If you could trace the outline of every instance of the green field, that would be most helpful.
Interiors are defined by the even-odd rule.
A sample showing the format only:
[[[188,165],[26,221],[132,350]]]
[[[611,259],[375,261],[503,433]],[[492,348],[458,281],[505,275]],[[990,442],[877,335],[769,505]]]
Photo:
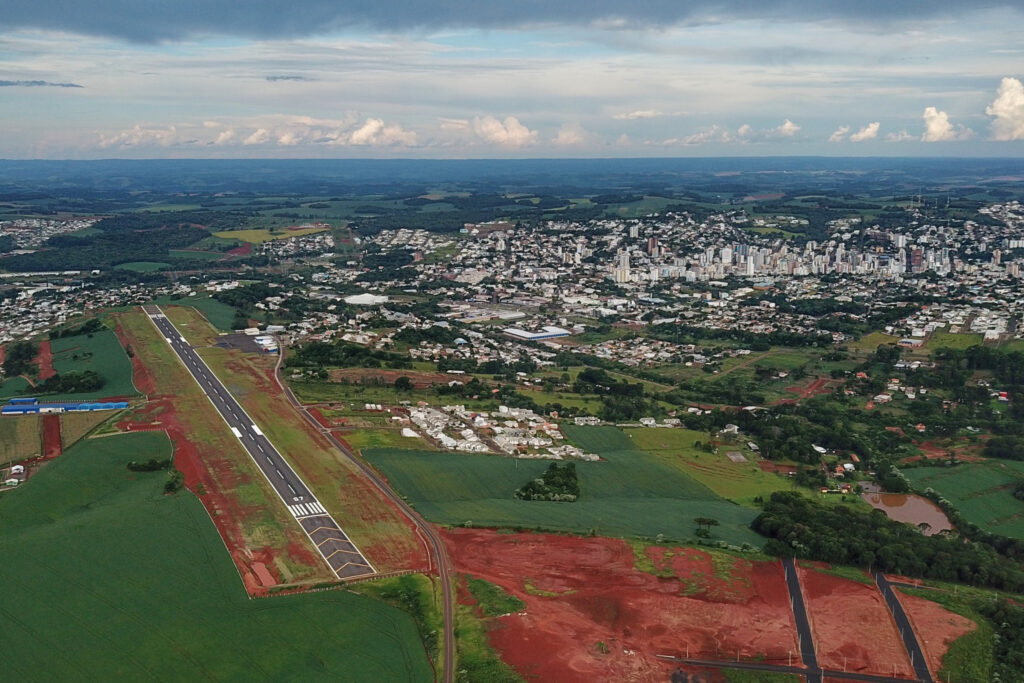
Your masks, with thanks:
[[[261,244],[265,242],[273,240],[286,239],[324,232],[328,228],[303,228],[294,230],[282,230],[256,229],[223,231],[212,233],[217,237],[224,239],[236,239],[255,244]]]
[[[992,533],[1024,539],[1024,502],[1014,498],[1012,492],[1015,484],[1024,479],[1024,462],[991,460],[983,463],[963,464],[953,468],[920,467],[907,469],[902,472],[916,489],[932,488],[952,503],[968,521]]]
[[[46,396],[47,400],[60,399],[88,399],[123,396],[137,396],[138,392],[132,382],[132,364],[121,345],[115,333],[111,329],[93,333],[51,340],[54,368],[59,373],[92,370],[101,375],[106,382],[98,391],[54,396]]]
[[[720,521],[713,536],[736,545],[747,543],[760,546],[760,537],[747,527],[757,512],[726,501],[679,469],[663,462],[657,457],[636,449],[624,433],[613,427],[563,427],[569,439],[589,451],[599,453],[604,461],[576,463],[581,494],[575,503],[524,501],[513,498],[513,491],[548,468],[549,461],[512,459],[507,457],[386,449],[368,450],[363,454],[427,518],[441,524],[536,528],[617,536],[654,538],[659,534],[670,540],[688,540],[694,538],[694,517],[711,517]]]
[[[0,458],[0,465],[36,457],[42,454],[42,440],[40,426],[41,417],[37,415],[27,415],[25,416],[6,416],[0,417]]]
[[[0,609],[0,630],[4,635],[6,680],[344,680],[349,681],[434,680],[413,620],[403,612],[372,599],[337,590],[250,601],[216,529],[199,500],[187,492],[163,496],[164,472],[132,473],[125,466],[128,460],[170,455],[170,443],[163,433],[138,433],[82,441],[19,488],[0,496],[0,584],[8,588]]]
[[[930,337],[926,345],[929,350],[936,350],[941,348],[964,349],[974,346],[983,344],[983,335],[976,333],[966,333],[954,334],[940,331],[936,331]]]
[[[0,385],[0,400],[6,401],[9,398],[24,395],[25,391],[29,389],[30,385],[25,379],[20,377],[11,377],[4,380]]]
[[[118,264],[115,269],[146,273],[158,271],[162,269],[171,267],[171,264],[165,262],[147,261],[136,261]]]
[[[694,447],[696,441],[708,442],[708,434],[682,429],[652,428],[635,428],[626,430],[636,447],[656,457],[662,462],[698,480],[721,497],[745,505],[753,505],[755,497],[760,496],[766,499],[775,491],[791,489],[791,483],[781,476],[763,471],[757,464],[757,455],[740,443],[720,445],[716,455]],[[749,460],[745,463],[733,463],[725,454],[731,451],[738,451]]]
[[[183,298],[161,297],[152,302],[162,306],[169,305],[190,306],[200,311],[207,320],[216,328],[221,331],[230,331],[234,329],[233,324],[236,312],[235,308],[218,300],[203,296]]]
[[[168,256],[175,259],[190,260],[215,261],[227,258],[227,254],[215,251],[211,251],[175,250],[168,250]]]

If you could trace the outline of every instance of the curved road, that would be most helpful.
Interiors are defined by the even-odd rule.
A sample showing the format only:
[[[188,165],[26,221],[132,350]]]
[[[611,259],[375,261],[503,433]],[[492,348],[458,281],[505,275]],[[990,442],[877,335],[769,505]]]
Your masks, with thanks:
[[[427,541],[433,552],[442,588],[444,641],[443,683],[452,683],[454,679],[454,600],[451,585],[451,572],[450,563],[444,543],[434,529],[403,499],[390,486],[381,476],[318,422],[298,400],[288,385],[282,381],[280,369],[284,359],[285,347],[279,343],[279,356],[275,370],[275,379],[291,404],[351,462],[363,472],[377,488],[403,512]]]

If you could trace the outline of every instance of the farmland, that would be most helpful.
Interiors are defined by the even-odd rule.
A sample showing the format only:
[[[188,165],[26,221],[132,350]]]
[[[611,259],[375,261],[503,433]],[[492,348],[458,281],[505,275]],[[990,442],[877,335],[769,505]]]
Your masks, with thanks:
[[[328,228],[315,227],[309,228],[290,229],[286,230],[254,229],[224,231],[213,233],[216,237],[240,240],[254,244],[261,244],[268,241],[280,239],[285,239],[304,236],[326,231]]]
[[[1024,478],[1024,462],[990,460],[982,463],[963,464],[953,468],[918,467],[905,469],[904,473],[913,486],[920,490],[930,487],[951,502],[966,520],[992,533],[1024,539],[1024,503],[1012,496],[1013,486]]]
[[[657,457],[636,449],[622,432],[612,427],[593,428],[565,427],[568,438],[584,449],[599,453],[604,461],[576,463],[581,495],[575,503],[516,500],[511,493],[531,479],[539,476],[549,464],[545,461],[523,460],[494,456],[379,449],[365,450],[364,455],[427,518],[441,524],[538,528],[581,533],[595,532],[604,535],[654,538],[660,534],[669,539],[683,540],[694,537],[696,517],[711,517],[721,522],[713,536],[734,544],[759,544],[759,537],[746,527],[757,513],[726,501],[679,469],[663,462]]]
[[[70,399],[90,399],[110,397],[127,397],[139,395],[132,381],[132,367],[131,362],[118,340],[116,334],[109,329],[85,335],[58,338],[51,341],[54,367],[58,373],[71,372],[96,371],[104,380],[104,384],[99,390],[85,393],[68,394],[49,398]]]
[[[683,472],[697,480],[723,498],[745,505],[752,505],[756,496],[767,498],[774,491],[790,488],[790,483],[778,475],[763,471],[757,464],[757,454],[738,444],[720,444],[716,455],[695,447],[695,442],[708,440],[708,435],[688,430],[637,428],[625,430],[636,447],[655,456],[661,461]],[[732,462],[725,454],[729,451],[739,451],[749,462],[741,463]]]
[[[166,474],[128,472],[126,462],[144,456],[162,458],[170,454],[170,441],[161,433],[144,433],[85,440],[39,472],[30,483],[0,497],[0,523],[6,531],[0,541],[0,583],[9,588],[0,612],[0,625],[8,651],[19,655],[4,658],[6,675],[13,680],[216,680],[322,678],[338,680],[432,680],[432,673],[412,619],[397,609],[365,597],[338,591],[249,601],[203,505],[186,490],[172,496],[162,495]],[[287,647],[282,647],[282,634],[289,634]]]
[[[13,417],[5,416],[0,419],[0,444],[4,445],[0,451],[0,465],[36,457],[42,454],[42,446],[40,420],[40,416],[36,415]]]

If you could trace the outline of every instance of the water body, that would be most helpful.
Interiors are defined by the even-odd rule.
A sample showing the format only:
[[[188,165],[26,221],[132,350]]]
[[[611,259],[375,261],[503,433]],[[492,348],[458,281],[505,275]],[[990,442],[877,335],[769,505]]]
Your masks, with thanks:
[[[931,527],[925,531],[925,535],[933,535],[942,531],[952,529],[952,525],[942,510],[933,502],[921,496],[913,494],[873,493],[865,493],[861,497],[873,507],[883,510],[890,518],[896,521],[917,525],[925,522]]]

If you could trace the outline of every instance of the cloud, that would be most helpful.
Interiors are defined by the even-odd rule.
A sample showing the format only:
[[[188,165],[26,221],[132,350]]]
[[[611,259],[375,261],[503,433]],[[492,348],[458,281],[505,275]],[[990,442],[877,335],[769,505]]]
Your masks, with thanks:
[[[83,88],[84,86],[75,83],[53,82],[38,80],[0,80],[0,87],[44,87],[67,88]]]
[[[269,75],[265,77],[265,81],[272,82],[288,81],[293,82],[313,82],[315,79],[300,75],[291,75],[287,74],[285,75]]]
[[[573,146],[583,144],[587,139],[588,135],[586,130],[578,123],[566,123],[560,129],[554,141],[557,146]]]
[[[367,118],[363,125],[349,134],[348,143],[352,145],[388,146],[394,145],[411,146],[417,145],[417,136],[415,132],[406,130],[398,125],[386,125],[382,119],[374,118]]]
[[[743,124],[738,128],[737,133],[738,137],[744,138],[750,136],[753,132],[753,128],[748,124]]]
[[[212,35],[228,35],[252,37],[294,37],[328,33],[346,29],[368,29],[390,32],[455,28],[513,29],[538,26],[570,26],[593,27],[609,31],[742,21],[868,25],[890,31],[900,30],[904,24],[935,18],[968,16],[992,8],[1020,9],[1017,0],[976,0],[968,4],[954,0],[903,0],[897,3],[868,0],[857,2],[821,2],[817,0],[653,0],[625,5],[619,0],[524,0],[520,2],[470,2],[463,0],[434,3],[413,2],[409,0],[377,0],[373,2],[339,2],[335,0],[306,0],[298,12],[287,4],[262,0],[242,4],[234,0],[182,0],[172,3],[132,2],[128,0],[82,0],[72,3],[61,0],[35,0],[31,2],[0,2],[0,25],[12,31],[27,28],[116,37],[136,42],[156,42]]]
[[[178,133],[177,127],[172,125],[166,128],[148,127],[137,124],[131,128],[109,137],[101,136],[99,148],[148,146],[156,145],[165,147],[182,142]]]
[[[515,116],[510,116],[501,121],[494,117],[488,116],[483,118],[477,117],[472,121],[474,133],[486,142],[507,147],[519,147],[531,144],[536,141],[537,131],[532,131],[522,124]]]
[[[638,110],[636,111],[615,114],[612,118],[616,120],[638,120],[656,118],[666,115],[664,113],[658,110]]]
[[[916,139],[914,136],[909,133],[904,129],[896,133],[889,133],[886,137],[887,142],[904,142]]]
[[[793,137],[797,132],[801,130],[801,127],[787,118],[784,123],[779,126],[775,130],[778,134],[787,137]]]
[[[257,145],[264,144],[270,140],[271,138],[270,132],[264,128],[259,128],[243,140],[243,145]]]
[[[986,114],[996,118],[991,124],[992,137],[996,140],[1008,141],[1024,139],[1024,85],[1019,79],[1008,77],[1002,79],[995,101],[986,107]]]
[[[961,126],[955,126],[949,121],[948,114],[944,111],[940,111],[935,107],[927,107],[922,116],[925,127],[925,131],[922,136],[922,141],[931,142],[963,140],[973,136],[973,130]]]
[[[880,122],[876,121],[868,124],[857,132],[851,135],[849,139],[853,142],[859,142],[876,139],[880,128]]]
[[[850,130],[850,126],[845,125],[841,126],[834,131],[829,138],[828,141],[833,143],[842,141],[846,137]]]

